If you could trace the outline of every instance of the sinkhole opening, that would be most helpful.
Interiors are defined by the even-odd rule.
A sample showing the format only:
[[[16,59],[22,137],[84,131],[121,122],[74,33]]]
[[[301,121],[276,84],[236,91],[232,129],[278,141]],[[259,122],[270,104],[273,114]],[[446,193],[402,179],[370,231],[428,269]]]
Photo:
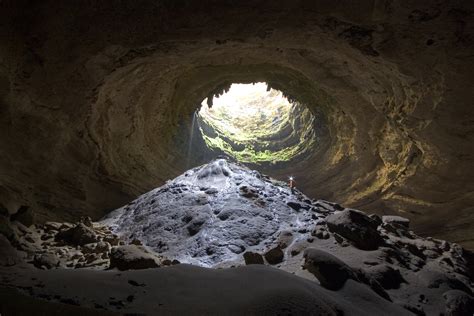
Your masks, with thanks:
[[[265,81],[247,84],[239,83],[233,83],[219,95],[204,99],[199,110],[196,114],[196,119],[200,133],[207,147],[216,153],[228,155],[243,163],[262,164],[273,164],[291,161],[308,153],[314,146],[317,140],[315,129],[315,115],[305,106],[296,101],[290,101],[283,92],[272,88]]]

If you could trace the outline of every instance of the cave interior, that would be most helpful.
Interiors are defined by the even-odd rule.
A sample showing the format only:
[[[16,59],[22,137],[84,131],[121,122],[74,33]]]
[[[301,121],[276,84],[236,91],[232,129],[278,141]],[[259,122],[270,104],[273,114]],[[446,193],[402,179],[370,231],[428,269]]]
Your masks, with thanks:
[[[474,88],[474,1],[320,1],[218,0],[61,1],[0,0],[0,161],[0,315],[29,315],[34,311],[44,315],[181,314],[223,314],[405,315],[474,315]]]

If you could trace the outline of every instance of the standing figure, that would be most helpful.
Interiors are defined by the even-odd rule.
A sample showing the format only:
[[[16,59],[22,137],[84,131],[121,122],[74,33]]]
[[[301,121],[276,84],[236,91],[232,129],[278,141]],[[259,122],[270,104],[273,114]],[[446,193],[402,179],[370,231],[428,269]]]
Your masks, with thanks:
[[[294,192],[296,187],[296,183],[293,177],[291,175],[289,178],[289,182],[288,184],[290,188],[292,193],[294,194],[296,192]]]

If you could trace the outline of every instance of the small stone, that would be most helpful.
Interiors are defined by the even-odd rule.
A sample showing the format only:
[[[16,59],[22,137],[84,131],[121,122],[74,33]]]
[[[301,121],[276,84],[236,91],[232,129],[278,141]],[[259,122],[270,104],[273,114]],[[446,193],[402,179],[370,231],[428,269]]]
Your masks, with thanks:
[[[136,239],[134,239],[129,243],[131,244],[141,246],[142,244],[142,242],[138,239],[134,238]]]
[[[81,218],[80,222],[84,224],[85,226],[89,227],[93,227],[93,224],[91,218],[89,216],[85,216]]]
[[[300,203],[291,201],[286,203],[288,204],[287,205],[296,211],[299,211],[302,207],[302,205]]]
[[[89,243],[93,243],[98,241],[97,235],[93,230],[82,223],[78,223],[75,227],[59,232],[56,236],[56,240],[65,242],[69,244],[76,245],[84,245]]]
[[[165,266],[169,266],[172,265],[172,261],[168,259],[166,259],[162,261],[161,264]]]

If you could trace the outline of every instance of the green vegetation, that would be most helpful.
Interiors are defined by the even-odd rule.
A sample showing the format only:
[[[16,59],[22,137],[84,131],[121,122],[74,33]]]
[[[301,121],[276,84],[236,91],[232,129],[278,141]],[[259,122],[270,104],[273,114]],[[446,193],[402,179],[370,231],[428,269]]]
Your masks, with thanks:
[[[265,83],[255,84],[233,84],[227,93],[213,99],[213,104],[210,109],[207,105],[207,99],[203,101],[202,107],[198,114],[199,128],[208,147],[215,150],[222,151],[242,162],[251,163],[274,163],[288,161],[295,157],[300,155],[313,146],[316,140],[313,128],[314,118],[311,112],[306,108],[298,104],[291,103],[277,90],[269,89]]]

